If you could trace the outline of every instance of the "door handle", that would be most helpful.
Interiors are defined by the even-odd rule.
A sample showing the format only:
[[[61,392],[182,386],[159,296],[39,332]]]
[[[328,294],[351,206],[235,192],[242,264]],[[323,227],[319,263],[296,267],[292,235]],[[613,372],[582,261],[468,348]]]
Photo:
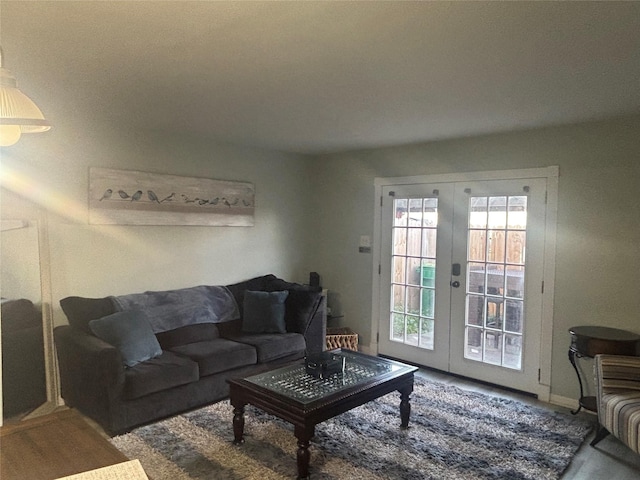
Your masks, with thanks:
[[[456,280],[450,283],[451,286],[455,288],[459,288],[460,286],[460,282]]]
[[[453,276],[460,276],[461,272],[461,267],[460,263],[455,263],[453,264],[452,265],[452,270],[451,272]]]

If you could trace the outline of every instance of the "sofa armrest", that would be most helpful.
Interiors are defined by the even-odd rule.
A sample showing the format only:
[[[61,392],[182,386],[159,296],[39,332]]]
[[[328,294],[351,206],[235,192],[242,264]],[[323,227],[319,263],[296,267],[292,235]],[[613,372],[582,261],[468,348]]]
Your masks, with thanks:
[[[94,417],[99,417],[107,423],[111,401],[121,396],[125,380],[123,359],[118,349],[100,339],[81,330],[67,325],[54,328],[54,337],[58,359],[62,396],[67,404]]]
[[[326,296],[322,296],[321,300],[318,307],[312,317],[304,334],[306,342],[306,348],[307,354],[315,353],[319,353],[326,350],[326,326],[327,322],[326,305]]]

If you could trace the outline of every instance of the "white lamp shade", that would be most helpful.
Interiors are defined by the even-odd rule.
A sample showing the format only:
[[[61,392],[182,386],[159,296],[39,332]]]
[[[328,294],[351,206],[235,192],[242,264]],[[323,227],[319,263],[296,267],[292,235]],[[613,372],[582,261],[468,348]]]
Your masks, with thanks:
[[[0,67],[0,146],[7,146],[12,145],[18,141],[22,133],[34,133],[45,132],[51,128],[50,124],[45,119],[42,113],[35,103],[19,90],[16,86],[15,77],[6,69]]]

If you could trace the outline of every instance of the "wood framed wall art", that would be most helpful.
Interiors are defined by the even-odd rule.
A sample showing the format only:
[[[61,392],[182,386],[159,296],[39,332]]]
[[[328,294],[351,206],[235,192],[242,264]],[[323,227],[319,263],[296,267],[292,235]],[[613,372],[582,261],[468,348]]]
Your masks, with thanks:
[[[101,168],[90,168],[89,177],[89,224],[145,225],[197,225],[220,226],[254,226],[255,189],[251,183],[133,171]]]

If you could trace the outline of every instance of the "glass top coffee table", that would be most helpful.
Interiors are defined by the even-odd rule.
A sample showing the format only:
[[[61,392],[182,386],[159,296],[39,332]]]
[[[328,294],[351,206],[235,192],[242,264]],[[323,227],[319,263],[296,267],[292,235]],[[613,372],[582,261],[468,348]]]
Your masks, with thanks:
[[[347,350],[338,349],[330,352],[339,357],[344,357],[344,371],[325,378],[317,378],[307,373],[304,362],[280,368],[242,379],[230,379],[230,403],[234,407],[233,426],[235,444],[243,444],[244,409],[247,404],[253,405],[294,425],[294,433],[298,441],[297,461],[298,479],[308,478],[310,457],[309,446],[310,439],[314,436],[315,426],[321,422],[394,391],[400,391],[400,428],[408,428],[410,409],[409,397],[413,389],[415,367],[398,362]]]

